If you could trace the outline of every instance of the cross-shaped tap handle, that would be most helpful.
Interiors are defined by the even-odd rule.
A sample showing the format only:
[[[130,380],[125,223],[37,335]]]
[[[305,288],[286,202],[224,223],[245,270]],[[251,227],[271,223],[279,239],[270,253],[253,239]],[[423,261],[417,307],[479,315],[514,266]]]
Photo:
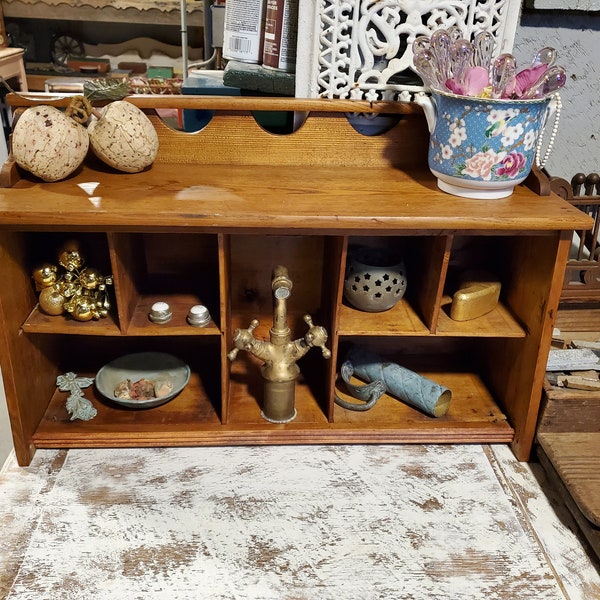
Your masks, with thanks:
[[[259,320],[253,319],[247,329],[235,329],[233,340],[235,347],[227,355],[228,359],[232,361],[236,358],[240,349],[249,350],[251,342],[253,338],[253,331],[259,326]]]
[[[305,336],[305,340],[308,345],[312,347],[320,347],[322,352],[323,357],[327,359],[331,357],[331,352],[325,345],[328,338],[328,335],[324,327],[320,326],[314,326],[311,315],[304,315],[304,320],[309,327],[309,330]]]

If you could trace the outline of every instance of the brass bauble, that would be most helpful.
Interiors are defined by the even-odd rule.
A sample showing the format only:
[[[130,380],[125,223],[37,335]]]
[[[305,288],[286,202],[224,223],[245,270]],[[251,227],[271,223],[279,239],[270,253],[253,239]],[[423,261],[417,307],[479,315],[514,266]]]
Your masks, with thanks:
[[[36,285],[36,289],[39,291],[46,287],[52,286],[57,281],[57,266],[49,263],[44,263],[34,269],[32,275]]]
[[[42,311],[49,315],[55,316],[63,314],[64,310],[64,305],[65,299],[63,295],[53,287],[46,287],[40,292],[39,299],[39,306]]]
[[[97,288],[103,281],[103,277],[98,270],[90,267],[86,267],[79,275],[79,282],[82,287],[89,290],[93,290]]]
[[[79,241],[75,240],[68,240],[63,244],[58,253],[58,258],[59,264],[69,271],[72,271],[81,269],[84,263],[84,258],[81,252],[81,245]]]
[[[94,315],[95,305],[92,299],[85,297],[80,297],[75,300],[73,308],[71,312],[72,317],[79,321],[88,321],[92,319]]]

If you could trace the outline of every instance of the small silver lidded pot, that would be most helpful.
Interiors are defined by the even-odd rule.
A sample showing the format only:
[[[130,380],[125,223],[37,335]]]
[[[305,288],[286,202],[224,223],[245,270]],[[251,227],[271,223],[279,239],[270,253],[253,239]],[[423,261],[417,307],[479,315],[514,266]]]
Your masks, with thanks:
[[[191,325],[197,327],[202,327],[207,325],[211,321],[211,317],[209,311],[205,306],[201,305],[193,305],[189,310],[187,317],[187,322]]]
[[[397,304],[403,298],[407,284],[407,275],[403,260],[397,257],[389,250],[364,246],[354,246],[349,249],[344,285],[344,295],[346,299],[353,307],[366,312],[382,312],[388,310]]]
[[[154,323],[158,324],[162,324],[166,323],[170,321],[172,317],[172,313],[169,305],[165,302],[155,302],[151,307],[151,309],[148,315],[149,319]]]

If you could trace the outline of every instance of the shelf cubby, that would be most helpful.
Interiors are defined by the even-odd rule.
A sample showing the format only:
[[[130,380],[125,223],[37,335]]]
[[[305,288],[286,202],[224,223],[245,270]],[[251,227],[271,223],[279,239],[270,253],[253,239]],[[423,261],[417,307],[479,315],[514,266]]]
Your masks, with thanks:
[[[158,235],[149,233],[115,233],[109,235],[109,240],[117,306],[122,332],[131,335],[197,335],[200,330],[187,324],[186,317],[190,308],[197,304],[206,305],[213,320],[206,328],[200,334],[219,334],[220,313],[218,253],[218,235],[178,234]],[[150,309],[155,302],[167,302],[174,316],[169,323],[158,325],[148,320]]]

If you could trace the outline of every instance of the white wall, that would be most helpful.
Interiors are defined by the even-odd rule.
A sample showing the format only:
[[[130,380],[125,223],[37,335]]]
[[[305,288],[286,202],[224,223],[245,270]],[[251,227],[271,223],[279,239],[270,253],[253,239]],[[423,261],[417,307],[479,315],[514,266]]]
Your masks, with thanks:
[[[535,52],[545,46],[554,46],[558,51],[558,63],[565,67],[569,78],[561,93],[563,108],[556,142],[546,166],[549,173],[570,180],[575,173],[582,172],[586,174],[600,171],[600,12],[580,13],[566,13],[562,11],[525,11],[516,32],[514,51],[519,66],[529,63]]]
[[[8,414],[1,371],[0,372],[0,471],[13,447],[13,443]]]

